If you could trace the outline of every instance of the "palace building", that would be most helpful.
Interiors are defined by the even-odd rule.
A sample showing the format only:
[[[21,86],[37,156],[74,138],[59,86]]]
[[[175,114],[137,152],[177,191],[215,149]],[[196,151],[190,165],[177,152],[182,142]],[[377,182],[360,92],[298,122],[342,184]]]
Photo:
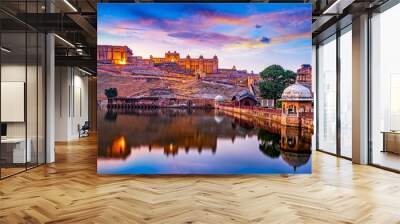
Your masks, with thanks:
[[[297,74],[296,81],[297,83],[302,85],[310,89],[311,89],[312,85],[312,69],[310,65],[308,64],[303,64],[300,69],[297,70]]]
[[[129,58],[133,55],[132,51],[129,47],[125,46],[102,45],[101,45],[97,45],[97,61],[101,63],[118,64],[123,64],[121,65],[128,63]]]
[[[205,58],[201,55],[197,58],[191,58],[189,54],[185,58],[181,58],[179,53],[175,52],[177,51],[172,52],[168,51],[163,58],[159,58],[151,56],[150,54],[150,59],[154,64],[171,63],[175,63],[181,67],[183,69],[194,73],[201,74],[210,74],[217,73],[218,71],[218,58],[219,57],[215,56],[212,58]]]

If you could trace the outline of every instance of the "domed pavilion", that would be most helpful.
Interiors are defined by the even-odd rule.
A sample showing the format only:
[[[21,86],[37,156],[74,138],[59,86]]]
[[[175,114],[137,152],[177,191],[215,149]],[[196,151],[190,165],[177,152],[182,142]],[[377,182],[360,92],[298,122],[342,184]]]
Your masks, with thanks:
[[[301,126],[301,117],[306,114],[313,112],[313,95],[309,88],[297,83],[296,84],[291,85],[284,90],[281,97],[280,101],[282,102],[282,115],[281,124],[289,126]]]
[[[310,112],[314,111],[313,110],[313,95],[310,90],[310,89],[300,84],[296,83],[292,85],[291,85],[284,90],[282,96],[281,95],[282,106],[282,110],[284,114],[291,115],[299,115],[299,113]]]

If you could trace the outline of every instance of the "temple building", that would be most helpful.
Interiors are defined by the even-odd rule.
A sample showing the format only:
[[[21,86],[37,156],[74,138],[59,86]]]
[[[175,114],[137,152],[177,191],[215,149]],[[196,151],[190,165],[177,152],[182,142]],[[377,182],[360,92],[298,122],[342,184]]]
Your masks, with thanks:
[[[296,84],[291,85],[284,90],[281,97],[280,101],[282,102],[282,109],[281,124],[289,126],[300,126],[301,119],[300,118],[312,113],[313,111],[313,96],[310,89],[298,83],[294,83]]]
[[[241,90],[232,97],[232,102],[233,102],[235,106],[241,107],[246,106],[254,106],[257,104],[257,100],[256,97],[247,90]]]
[[[312,88],[312,69],[310,65],[308,64],[303,64],[300,69],[297,70],[297,74],[296,81],[297,83],[302,85],[310,89]]]
[[[126,64],[128,63],[128,59],[133,55],[132,51],[129,47],[125,46],[102,45],[101,45],[97,45],[97,59],[98,63],[115,64]]]
[[[219,57],[215,56],[212,58],[204,58],[202,55],[197,58],[191,58],[188,54],[185,58],[181,58],[179,53],[175,52],[177,51],[172,52],[168,51],[163,58],[158,58],[151,55],[150,56],[150,60],[155,64],[171,63],[175,63],[181,67],[183,69],[190,72],[200,74],[210,74],[217,73],[218,71],[218,58]]]

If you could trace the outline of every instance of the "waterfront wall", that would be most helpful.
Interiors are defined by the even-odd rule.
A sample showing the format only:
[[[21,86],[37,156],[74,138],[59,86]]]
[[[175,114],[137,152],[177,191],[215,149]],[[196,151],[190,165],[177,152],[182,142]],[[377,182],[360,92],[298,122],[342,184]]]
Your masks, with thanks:
[[[303,113],[290,115],[282,113],[282,109],[276,109],[257,107],[258,106],[250,107],[236,107],[232,105],[215,104],[215,108],[222,111],[232,115],[240,115],[240,117],[256,118],[254,120],[258,122],[267,121],[279,123],[281,125],[291,127],[305,128],[306,129],[313,130],[313,118],[312,113]]]
[[[107,99],[107,109],[137,109],[168,108],[213,108],[214,104],[214,99],[183,99],[171,98],[149,97],[132,97],[134,98],[128,97],[116,97]]]

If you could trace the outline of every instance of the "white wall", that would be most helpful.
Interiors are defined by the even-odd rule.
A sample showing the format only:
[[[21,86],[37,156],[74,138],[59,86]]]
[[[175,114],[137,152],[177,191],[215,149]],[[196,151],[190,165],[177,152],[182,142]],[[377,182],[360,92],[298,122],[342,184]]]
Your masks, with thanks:
[[[12,64],[5,64],[1,66],[1,81],[4,82],[25,82],[26,68],[24,63],[24,65]],[[8,134],[9,136],[18,137],[23,137],[25,136],[25,132],[24,128],[25,128],[24,122],[17,122],[15,123],[8,123]],[[1,110],[7,110],[7,108],[1,108]]]
[[[83,125],[85,121],[88,121],[88,78],[81,72],[77,69],[72,67],[56,67],[56,80],[55,87],[56,85],[55,98],[55,141],[69,141],[78,138],[79,134],[78,131],[78,125]]]
[[[26,113],[26,120],[19,122],[6,122],[7,126],[7,138],[25,138],[25,134],[29,140],[30,148],[31,148],[32,162],[44,163],[44,159],[45,141],[44,136],[45,132],[44,128],[45,124],[44,115],[44,91],[44,75],[42,72],[42,67],[22,64],[12,63],[14,64],[2,64],[1,69],[1,82],[24,82],[26,85],[26,108],[23,104],[21,113]],[[1,110],[7,113],[13,113],[10,107],[2,107]],[[22,95],[24,94],[24,90],[20,90]],[[35,160],[39,158],[39,162]],[[3,95],[2,97],[8,97]]]
[[[68,139],[69,127],[68,123],[69,113],[69,94],[68,96],[70,81],[70,76],[68,67],[56,67],[55,70],[55,141],[67,141]]]
[[[12,64],[5,64],[1,66],[1,81],[10,82],[12,81],[25,82],[26,68],[24,63],[24,65]],[[25,122],[10,122],[12,123],[7,123],[7,137],[25,137]],[[7,108],[1,108],[1,110],[7,110]],[[31,95],[28,92],[28,96]],[[35,95],[36,97],[36,92]]]
[[[316,79],[317,58],[317,49],[315,45],[313,45],[312,48],[312,86],[312,90],[314,98],[314,130],[313,128],[314,132],[312,138],[312,150],[316,150],[316,129],[317,131],[316,122],[316,118],[317,114],[315,113],[316,101],[316,94],[317,90]]]
[[[74,81],[73,86],[74,84],[74,92],[73,90],[74,97],[73,95],[74,103],[73,101],[74,108],[72,108],[72,115],[71,125],[72,129],[71,131],[71,135],[76,138],[79,135],[77,126],[80,125],[78,124],[83,125],[85,121],[88,121],[88,78],[81,75],[83,73],[79,73],[79,75],[75,75],[77,70],[75,70]]]

